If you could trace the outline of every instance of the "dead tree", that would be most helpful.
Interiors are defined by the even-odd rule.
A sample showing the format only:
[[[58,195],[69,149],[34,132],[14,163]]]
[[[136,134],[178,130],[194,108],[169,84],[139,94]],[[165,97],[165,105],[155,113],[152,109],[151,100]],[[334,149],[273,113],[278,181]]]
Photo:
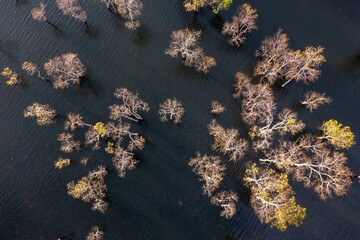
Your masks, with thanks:
[[[196,157],[191,158],[188,164],[192,168],[194,173],[198,175],[203,183],[202,189],[204,194],[208,195],[210,197],[215,190],[218,189],[223,179],[225,167],[221,165],[220,157],[201,155],[198,151],[195,156]]]
[[[159,110],[160,120],[163,122],[171,121],[175,123],[175,124],[180,123],[183,115],[184,115],[185,111],[185,110],[182,105],[182,103],[175,98],[172,99],[168,98],[170,99],[166,99],[161,105],[160,103]]]
[[[114,0],[114,4],[118,13],[126,20],[125,25],[128,29],[132,30],[136,30],[140,25],[140,23],[137,19],[141,14],[143,10],[143,3],[139,0]]]
[[[39,125],[48,125],[54,122],[57,115],[56,110],[51,108],[49,105],[45,104],[41,104],[34,102],[36,103],[34,103],[26,108],[23,113],[25,118],[34,117]]]
[[[208,123],[208,128],[209,134],[214,138],[214,142],[212,146],[213,150],[223,154],[229,156],[230,161],[236,161],[242,158],[245,154],[248,148],[248,144],[246,140],[241,138],[238,130],[234,129],[225,129],[220,125],[219,125],[214,118],[209,125]]]
[[[215,101],[213,100],[211,104],[211,113],[217,115],[222,113],[226,111],[226,109],[224,105],[217,101]]]
[[[136,122],[143,119],[142,118],[138,112],[142,111],[146,112],[150,110],[149,106],[146,102],[141,99],[140,98],[138,93],[134,93],[130,91],[126,88],[117,88],[114,93],[115,97],[122,100],[124,104],[117,104],[110,106],[110,119],[115,120],[121,120],[121,118],[125,118]]]
[[[234,19],[230,22],[225,22],[222,29],[222,33],[226,35],[229,35],[230,39],[227,41],[232,45],[234,45],[239,46],[244,43],[245,39],[246,39],[245,35],[252,32],[252,31],[257,29],[256,22],[256,20],[258,16],[255,9],[252,8],[251,5],[245,3],[239,6],[237,15],[232,18]]]
[[[331,98],[326,96],[325,93],[320,93],[313,91],[308,91],[304,96],[304,100],[300,103],[312,112],[315,110],[316,110],[322,105],[327,104],[331,104],[332,100]]]
[[[234,92],[233,97],[238,98],[242,97],[242,110],[241,115],[244,122],[251,125],[258,124],[269,124],[271,121],[276,109],[276,106],[273,92],[269,86],[265,84],[259,84],[255,85],[251,84],[251,78],[244,73],[238,72],[235,76]]]
[[[74,151],[79,151],[81,147],[81,145],[80,141],[78,141],[74,140],[74,138],[73,134],[72,134],[64,132],[58,135],[58,141],[60,141],[61,145],[60,150],[66,153],[70,153]]]
[[[131,152],[126,150],[121,147],[117,147],[114,152],[114,155],[112,159],[112,162],[114,166],[118,172],[118,175],[123,178],[125,178],[126,171],[135,169],[139,162],[139,161],[134,158],[134,154]]]
[[[253,140],[253,148],[258,151],[260,150],[262,151],[270,148],[273,142],[274,135],[277,133],[283,136],[289,133],[293,135],[301,132],[305,128],[305,124],[300,120],[299,121],[297,113],[292,111],[288,109],[284,109],[283,111],[278,114],[278,121],[274,123],[274,118],[271,116],[269,116],[270,120],[268,122],[267,126],[259,127],[255,125],[251,128],[249,135]]]
[[[33,76],[34,74],[38,74],[37,75],[40,79],[45,80],[49,82],[51,82],[51,81],[42,76],[40,70],[38,68],[37,64],[30,62],[25,61],[22,65],[22,69],[26,71],[30,76]]]
[[[202,72],[207,73],[210,68],[216,65],[216,60],[212,57],[204,55],[203,49],[199,46],[199,42],[201,34],[201,31],[195,31],[188,29],[182,29],[177,31],[173,31],[171,35],[170,47],[164,52],[174,58],[178,56],[182,57],[184,65],[191,67],[195,67],[196,70]]]
[[[41,3],[36,7],[34,7],[31,11],[31,15],[34,20],[40,21],[44,21],[55,28],[56,29],[58,29],[57,26],[49,21],[48,20],[45,15],[46,13],[46,7],[47,5],[43,3]]]
[[[81,78],[85,75],[86,69],[84,65],[80,60],[77,54],[73,53],[67,53],[50,59],[44,64],[44,68],[48,76],[53,77],[53,82],[54,88],[59,89],[63,89],[68,87],[72,84],[80,84]]]
[[[280,169],[292,175],[295,180],[303,183],[305,187],[313,188],[319,195],[322,200],[325,200],[334,194],[339,196],[346,195],[346,194],[352,183],[352,178],[354,175],[349,168],[345,166],[347,159],[343,153],[336,151],[332,151],[322,142],[309,135],[304,135],[295,142],[281,141],[279,148],[273,149],[266,153],[266,157],[259,161],[275,165]]]
[[[87,233],[86,240],[103,240],[103,238],[104,232],[99,229],[99,227],[95,226],[94,226],[88,234]]]
[[[108,207],[108,203],[105,201],[105,197],[107,189],[104,179],[107,174],[107,172],[104,166],[100,166],[95,169],[89,172],[86,176],[79,180],[76,184],[72,181],[67,184],[68,194],[74,198],[83,200],[85,202],[93,202],[92,210],[96,210],[105,213]]]
[[[211,203],[217,206],[219,206],[223,208],[223,209],[220,214],[220,216],[227,218],[225,219],[230,219],[235,215],[237,208],[236,209],[236,204],[238,200],[238,197],[236,193],[231,191],[223,191],[218,193],[211,198]]]
[[[76,19],[77,20],[82,21],[86,26],[87,24],[86,22],[87,18],[87,14],[78,4],[79,0],[56,0],[56,3],[61,12],[65,15],[68,15]]]

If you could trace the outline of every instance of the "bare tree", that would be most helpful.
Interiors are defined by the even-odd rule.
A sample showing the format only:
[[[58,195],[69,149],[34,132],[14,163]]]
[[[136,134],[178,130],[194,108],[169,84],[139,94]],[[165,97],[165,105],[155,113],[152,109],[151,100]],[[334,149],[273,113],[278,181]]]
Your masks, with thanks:
[[[188,164],[193,170],[200,178],[200,180],[204,182],[202,188],[204,193],[210,197],[215,190],[218,189],[223,179],[225,167],[221,165],[220,157],[201,155],[198,151],[195,156],[195,157],[191,158]]]
[[[280,174],[269,168],[259,168],[255,163],[252,167],[247,169],[244,178],[245,183],[251,190],[251,196],[250,201],[251,205],[261,222],[268,224],[277,228],[282,231],[285,231],[289,225],[293,225],[298,226],[302,224],[302,220],[306,217],[306,209],[297,204],[294,196],[294,192],[288,182],[288,176],[284,173]]]
[[[234,90],[233,97],[236,99],[240,98],[242,96],[243,92],[247,91],[247,90],[251,85],[251,83],[252,79],[247,75],[241,72],[237,72],[235,75],[235,81],[234,86],[233,84]]]
[[[230,38],[228,42],[232,45],[240,46],[244,42],[246,38],[245,35],[252,32],[252,31],[257,29],[256,22],[256,20],[258,16],[255,9],[252,8],[251,5],[245,3],[239,6],[237,15],[232,18],[234,19],[230,22],[225,22],[222,29],[222,33],[230,36]]]
[[[220,216],[227,218],[225,219],[230,219],[235,215],[237,208],[236,209],[236,204],[238,200],[238,197],[236,193],[231,191],[222,191],[213,196],[211,199],[212,204],[222,207],[223,209],[220,214]]]
[[[85,202],[93,201],[93,205],[92,209],[99,211],[103,213],[107,210],[109,204],[105,201],[105,197],[107,189],[104,179],[107,174],[107,172],[104,166],[100,166],[95,169],[89,172],[86,176],[79,180],[76,184],[72,181],[67,184],[68,194],[77,199],[81,199]]]
[[[77,54],[73,53],[67,53],[50,59],[44,64],[44,68],[47,74],[54,79],[53,84],[56,89],[63,89],[69,87],[70,84],[80,84],[82,78],[86,72],[86,68],[80,60]]]
[[[57,26],[49,21],[48,20],[45,15],[46,13],[46,9],[47,5],[43,3],[41,3],[36,7],[35,7],[31,10],[31,14],[33,19],[39,21],[44,21],[55,28],[58,29]]]
[[[167,54],[174,58],[174,57],[181,56],[185,65],[191,67],[195,67],[196,71],[201,71],[207,73],[210,68],[216,65],[216,60],[212,57],[204,55],[203,49],[199,46],[199,42],[201,34],[201,31],[195,31],[188,29],[182,29],[177,31],[173,31],[171,35],[171,40],[170,47],[164,52]]]
[[[302,182],[307,187],[313,188],[319,195],[321,199],[325,200],[333,195],[345,195],[352,183],[352,177],[354,175],[349,168],[345,166],[347,159],[343,153],[329,150],[322,142],[309,135],[305,135],[294,142],[280,141],[280,147],[272,150],[265,155],[267,157],[259,160],[263,162],[275,164],[278,168],[283,170],[292,175],[296,181]]]
[[[77,151],[79,151],[81,147],[81,145],[80,141],[78,141],[74,140],[74,138],[73,134],[72,134],[64,132],[58,135],[58,141],[60,141],[61,145],[60,150],[66,153],[70,153],[76,150]]]
[[[331,104],[332,100],[331,98],[326,96],[325,93],[320,93],[313,91],[308,91],[304,96],[304,100],[300,103],[303,105],[312,112],[315,110],[316,110],[322,105],[327,104]]]
[[[285,75],[286,69],[289,63],[288,61],[291,50],[290,50],[288,41],[290,41],[286,33],[284,33],[282,29],[279,29],[274,36],[270,37],[267,36],[261,45],[259,50],[257,50],[256,55],[257,57],[261,57],[261,59],[256,65],[254,71],[254,76],[260,76],[262,81],[266,80],[271,84],[275,84],[276,80],[281,79]]]
[[[269,149],[273,142],[273,138],[276,132],[283,136],[289,133],[294,135],[300,132],[305,128],[305,124],[300,120],[297,119],[298,117],[297,113],[292,111],[288,109],[283,109],[278,115],[278,120],[275,124],[272,117],[271,120],[267,125],[263,127],[253,126],[250,131],[249,135],[253,140],[253,148],[258,151],[259,150],[264,150]]]
[[[93,125],[88,124],[83,122],[83,117],[79,114],[72,113],[70,112],[67,116],[67,118],[64,125],[65,130],[69,130],[73,131],[78,128],[86,126],[90,127]]]
[[[211,109],[212,107],[211,112],[213,114],[220,114],[226,111],[226,109],[224,105],[217,101],[215,101],[213,100],[211,104]]]
[[[34,103],[26,108],[23,113],[25,118],[31,117],[35,117],[38,124],[41,125],[48,125],[54,122],[55,118],[57,115],[56,110],[51,108],[49,105],[45,104],[41,104],[34,102],[36,103]]]
[[[167,99],[161,104],[160,105],[159,110],[160,120],[163,122],[172,121],[177,124],[178,123],[180,123],[183,115],[185,113],[185,109],[183,108],[182,103],[175,98],[171,99]]]
[[[22,69],[26,71],[27,73],[28,74],[32,76],[35,74],[37,74],[38,77],[42,79],[50,82],[50,81],[42,76],[40,70],[38,68],[37,64],[30,62],[25,61],[22,65]]]
[[[116,169],[117,170],[120,177],[124,178],[127,170],[131,170],[135,169],[139,161],[134,158],[134,154],[126,150],[121,147],[117,147],[115,150],[114,157],[113,155],[112,162],[113,164]]]
[[[84,22],[87,26],[86,19],[87,21],[87,15],[85,11],[78,5],[78,1],[80,0],[56,0],[56,3],[61,12],[65,15],[68,15],[76,19],[77,20]]]
[[[141,99],[140,98],[138,93],[134,93],[130,91],[126,88],[117,88],[114,93],[115,97],[122,100],[123,104],[119,105],[117,104],[110,106],[110,119],[117,120],[121,120],[121,118],[126,118],[133,121],[138,122],[136,121],[142,120],[142,118],[138,112],[140,111],[144,111],[146,112],[150,110],[149,106],[146,102]]]
[[[103,238],[104,232],[99,229],[99,227],[95,226],[91,229],[91,230],[86,237],[86,240],[102,240]]]
[[[213,150],[223,154],[229,156],[231,161],[236,161],[242,158],[245,154],[248,148],[248,144],[246,140],[241,138],[238,130],[234,129],[225,129],[220,125],[219,125],[214,118],[208,126],[208,130],[210,135],[214,138],[214,142],[212,146]]]
[[[143,8],[143,3],[139,0],[114,0],[115,6],[118,13],[126,20],[125,25],[128,29],[133,30],[137,29],[140,25],[140,21],[136,19],[141,15]]]

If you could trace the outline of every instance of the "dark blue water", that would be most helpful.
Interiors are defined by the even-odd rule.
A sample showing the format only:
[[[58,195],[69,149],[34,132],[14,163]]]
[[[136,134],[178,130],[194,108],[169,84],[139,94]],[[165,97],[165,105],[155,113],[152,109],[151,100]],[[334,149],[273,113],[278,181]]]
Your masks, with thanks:
[[[241,48],[232,48],[216,26],[218,22],[208,10],[196,16],[183,10],[181,0],[144,0],[144,12],[140,19],[143,28],[132,33],[98,1],[79,1],[87,12],[92,33],[86,33],[83,24],[61,14],[56,8],[53,1],[46,1],[49,5],[47,17],[64,32],[58,33],[48,24],[31,20],[30,10],[38,1],[24,1],[0,0],[0,65],[1,69],[8,66],[27,78],[27,87],[7,86],[2,78],[0,87],[0,239],[55,239],[66,236],[70,239],[83,239],[92,226],[97,225],[105,229],[105,239],[205,239],[360,239],[360,196],[359,183],[355,181],[346,197],[336,197],[323,203],[311,190],[305,189],[299,184],[292,183],[299,204],[307,208],[307,216],[302,227],[291,227],[284,233],[260,223],[249,205],[248,193],[241,184],[242,172],[246,162],[255,160],[250,156],[242,162],[227,165],[227,176],[221,188],[237,191],[240,197],[237,214],[227,221],[219,217],[219,208],[210,204],[209,199],[201,193],[201,184],[188,166],[188,159],[197,151],[211,153],[211,139],[208,135],[206,125],[211,121],[210,104],[213,99],[225,104],[228,111],[217,118],[225,127],[234,127],[246,132],[240,117],[240,103],[232,99],[233,74],[240,70],[250,74],[255,64],[254,54],[264,37],[273,34],[280,26],[289,35],[292,49],[302,49],[307,45],[324,45],[327,62],[322,66],[323,74],[316,83],[309,85],[291,83],[284,89],[276,89],[279,110],[285,106],[294,108],[305,92],[310,89],[326,93],[334,99],[333,104],[311,114],[301,108],[299,113],[310,131],[315,130],[325,119],[334,118],[351,127],[360,144],[360,107],[360,2],[356,0],[265,0],[248,1],[259,11],[258,30],[251,34]],[[54,169],[53,162],[60,156],[64,156],[59,150],[57,135],[63,128],[64,116],[70,111],[79,111],[87,122],[107,121],[109,112],[107,107],[117,101],[112,95],[116,87],[125,87],[139,92],[142,98],[150,104],[151,111],[144,116],[146,121],[134,128],[146,137],[148,144],[143,152],[136,154],[142,163],[136,170],[128,172],[125,179],[119,178],[111,163],[111,158],[102,151],[94,153],[88,150],[70,155],[76,164],[63,170]],[[61,91],[54,90],[51,85],[26,75],[20,67],[23,60],[33,61],[41,65],[49,58],[67,52],[77,52],[87,68],[89,81],[82,87]],[[215,57],[219,63],[207,77],[182,66],[179,59],[173,59],[164,54],[171,31],[189,26],[203,31],[201,43],[206,53]],[[91,211],[91,205],[67,196],[66,183],[78,179],[100,164],[106,165],[109,170],[107,181],[110,206],[105,215]],[[35,101],[48,104],[57,109],[61,116],[53,126],[38,127],[33,119],[23,119],[22,110]],[[161,123],[158,118],[158,105],[168,97],[175,97],[182,101],[186,111],[182,126]],[[348,165],[359,175],[359,144],[346,152],[349,159]],[[236,10],[236,5],[244,2],[235,0],[230,10],[220,15],[225,20],[229,20]],[[85,167],[77,163],[84,154],[90,157],[90,163]]]

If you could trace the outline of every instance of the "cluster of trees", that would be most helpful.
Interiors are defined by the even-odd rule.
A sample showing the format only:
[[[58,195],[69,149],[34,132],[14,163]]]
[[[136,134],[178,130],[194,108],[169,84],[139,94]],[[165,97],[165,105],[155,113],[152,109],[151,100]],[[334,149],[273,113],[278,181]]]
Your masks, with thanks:
[[[186,29],[177,30],[172,32],[170,46],[165,52],[167,54],[174,58],[178,56],[182,58],[184,65],[191,67],[193,67],[198,71],[200,71],[204,73],[208,73],[209,69],[216,65],[216,61],[213,57],[205,55],[202,48],[199,46],[199,42],[201,34],[201,31],[197,31],[191,30],[186,28]]]
[[[114,14],[118,14],[125,19],[125,25],[128,29],[133,30],[137,29],[141,25],[137,18],[141,15],[143,8],[143,3],[139,0],[100,0],[100,2],[104,3],[110,11],[111,10]],[[56,0],[56,4],[59,9],[62,13],[82,22],[87,26],[87,14],[85,10],[78,4],[79,0]],[[57,29],[56,25],[50,22],[46,17],[46,10],[47,4],[41,3],[32,9],[31,15],[34,20],[40,21],[44,21],[51,25]]]

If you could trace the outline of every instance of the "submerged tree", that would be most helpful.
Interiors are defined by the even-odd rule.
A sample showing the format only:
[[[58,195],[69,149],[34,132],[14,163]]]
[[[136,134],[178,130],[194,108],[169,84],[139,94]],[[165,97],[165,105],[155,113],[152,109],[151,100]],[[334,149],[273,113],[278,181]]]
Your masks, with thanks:
[[[214,114],[220,114],[226,111],[226,109],[224,105],[217,101],[215,101],[213,100],[211,104],[211,113]]]
[[[65,15],[68,15],[76,19],[77,20],[84,22],[83,23],[87,25],[86,21],[87,19],[87,15],[85,11],[78,5],[78,1],[80,0],[56,0],[56,3],[61,12]]]
[[[95,226],[93,227],[92,227],[91,231],[87,234],[86,239],[87,240],[103,240],[103,238],[104,232],[99,229],[99,227]]]
[[[73,134],[72,134],[64,132],[58,135],[58,141],[60,141],[61,145],[60,150],[66,153],[70,153],[76,150],[77,151],[79,151],[81,147],[81,145],[80,141],[78,141],[74,140],[74,138]]]
[[[254,76],[260,76],[262,80],[266,80],[271,84],[275,83],[278,79],[284,79],[285,83],[281,86],[283,87],[291,81],[293,80],[298,81],[302,81],[306,83],[315,81],[320,76],[321,72],[318,68],[325,62],[325,58],[323,55],[324,48],[320,46],[318,47],[309,46],[305,48],[305,51],[298,50],[294,51],[289,48],[288,37],[280,28],[275,35],[271,37],[266,37],[262,43],[260,49],[256,52],[256,56],[261,57],[261,59],[257,64],[254,70]]]
[[[245,40],[246,39],[245,35],[252,32],[252,31],[257,29],[256,22],[256,20],[258,16],[255,9],[252,8],[251,5],[247,4],[243,4],[239,6],[238,13],[235,17],[234,15],[232,22],[225,22],[222,29],[222,33],[230,36],[230,38],[228,42],[232,45],[240,46]]]
[[[198,175],[203,183],[202,190],[203,188],[203,193],[210,197],[215,190],[218,189],[223,179],[225,167],[221,165],[221,162],[219,157],[205,155],[201,155],[198,151],[195,156],[195,157],[191,158],[188,164],[192,168],[194,173]]]
[[[332,100],[331,98],[326,96],[325,93],[321,93],[323,94],[313,91],[308,91],[304,96],[304,100],[300,103],[312,112],[315,110],[316,110],[322,105],[327,104],[331,104]]]
[[[104,179],[104,177],[108,174],[104,166],[100,166],[95,169],[91,171],[84,177],[79,180],[76,184],[72,181],[67,184],[68,194],[74,198],[83,200],[84,202],[88,202],[92,201],[93,205],[92,210],[96,210],[105,213],[108,207],[108,203],[105,201],[105,197],[107,189]]]
[[[50,59],[44,64],[44,68],[47,74],[54,79],[53,84],[56,89],[63,89],[68,87],[72,84],[80,84],[81,80],[85,73],[86,69],[84,65],[80,60],[77,54],[73,53],[67,53]]]
[[[213,13],[217,14],[222,10],[228,10],[231,5],[233,1],[234,0],[208,0],[209,3],[212,8]]]
[[[194,11],[198,12],[200,8],[207,6],[209,4],[208,1],[210,0],[184,0],[184,2],[183,4],[186,11]]]
[[[43,80],[45,80],[50,82],[52,82],[42,76],[40,70],[38,68],[37,64],[30,62],[25,61],[22,65],[22,69],[26,71],[30,76],[34,76],[32,75],[37,74],[37,76]]]
[[[22,84],[22,80],[21,79],[16,72],[15,72],[8,67],[5,67],[1,73],[1,75],[6,78],[7,78],[7,80],[6,84],[11,86],[12,85]]]
[[[245,154],[248,148],[248,144],[246,140],[241,138],[238,130],[234,129],[225,129],[220,125],[219,125],[214,118],[209,125],[208,123],[208,128],[209,134],[214,138],[214,142],[212,146],[213,150],[223,154],[229,156],[231,161],[236,161],[242,158]]]
[[[352,176],[354,175],[349,168],[345,166],[347,159],[344,154],[336,151],[332,151],[325,146],[325,144],[309,135],[305,135],[294,142],[281,141],[279,148],[273,149],[266,153],[266,158],[260,159],[260,161],[275,164],[280,169],[285,171],[293,176],[295,180],[303,183],[307,187],[313,188],[319,195],[321,199],[325,200],[333,195],[345,195],[352,183]]]
[[[135,169],[139,162],[139,161],[134,158],[134,154],[131,152],[122,148],[123,147],[117,147],[114,151],[114,155],[112,159],[112,162],[117,171],[120,177],[124,178],[127,170],[131,170]]]
[[[143,8],[143,3],[139,0],[114,0],[115,6],[118,13],[126,20],[125,25],[128,29],[133,30],[137,29],[140,25],[140,21],[136,19],[141,15]]]
[[[55,118],[57,115],[56,110],[51,108],[49,105],[45,104],[41,104],[34,102],[36,103],[34,103],[26,108],[23,113],[25,118],[34,117],[39,125],[48,125],[54,122]]]
[[[250,129],[249,135],[253,140],[253,148],[258,151],[259,150],[264,150],[269,149],[272,144],[273,140],[275,134],[278,133],[283,136],[289,133],[293,135],[301,132],[305,128],[305,124],[300,120],[299,121],[297,113],[292,111],[288,109],[283,109],[278,115],[278,121],[274,123],[272,115],[271,120],[267,125],[263,127],[259,127],[255,125]]]
[[[355,136],[351,130],[349,126],[344,126],[336,120],[330,119],[322,124],[320,128],[320,129],[323,133],[324,134],[320,137],[317,138],[321,139],[325,139],[327,140],[333,145],[337,148],[343,148],[347,149],[354,145],[355,143]]]
[[[197,12],[202,8],[208,6],[210,6],[212,9],[213,13],[218,14],[220,10],[227,10],[230,6],[232,4],[233,0],[184,0],[183,4],[186,11],[193,11]]]
[[[237,209],[236,208],[236,204],[238,200],[238,197],[236,193],[235,192],[227,191],[222,191],[213,196],[211,199],[212,204],[222,207],[223,209],[220,214],[220,216],[224,217],[227,219],[231,219],[235,214]]]
[[[171,38],[170,47],[164,52],[174,58],[178,56],[181,56],[185,65],[191,67],[195,67],[196,70],[201,72],[208,73],[210,68],[216,65],[216,61],[213,57],[205,55],[202,48],[199,45],[199,40],[201,35],[201,31],[195,31],[188,29],[183,29],[176,31],[172,31]]]
[[[54,163],[55,167],[55,168],[62,169],[66,167],[70,166],[71,162],[71,160],[69,159],[64,159],[60,157],[59,157],[57,161]]]
[[[47,5],[43,3],[41,3],[36,7],[34,7],[31,11],[31,15],[34,20],[40,21],[44,21],[52,26],[57,29],[59,29],[54,24],[49,21],[48,20],[45,15],[46,13],[46,9]]]
[[[138,93],[134,93],[130,91],[126,88],[117,88],[114,93],[115,97],[122,100],[124,104],[116,104],[109,107],[110,109],[110,119],[115,120],[121,120],[121,118],[125,118],[136,122],[143,119],[139,113],[140,111],[144,111],[146,112],[150,110],[148,103],[147,103],[141,99],[140,98]]]
[[[289,225],[300,226],[306,215],[306,209],[297,204],[294,196],[294,192],[288,182],[288,176],[284,173],[280,174],[269,168],[259,168],[255,163],[251,168],[247,169],[244,178],[245,184],[251,189],[251,200],[250,198],[251,205],[261,222],[268,224],[272,227],[275,227],[282,231],[285,231]]]
[[[183,108],[182,103],[175,98],[172,99],[168,98],[170,99],[166,99],[164,103],[160,104],[159,110],[160,120],[163,122],[172,121],[177,124],[178,123],[180,123],[183,115],[185,113],[185,109]]]

